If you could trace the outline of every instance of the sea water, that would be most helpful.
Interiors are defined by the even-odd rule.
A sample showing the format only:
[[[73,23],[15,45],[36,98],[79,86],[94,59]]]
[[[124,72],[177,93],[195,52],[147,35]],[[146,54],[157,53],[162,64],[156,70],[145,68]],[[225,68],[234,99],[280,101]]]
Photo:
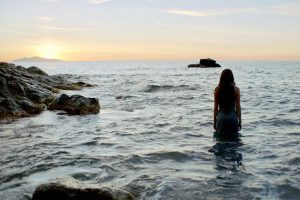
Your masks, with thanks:
[[[38,66],[49,74],[63,74],[72,81],[83,81],[97,86],[79,91],[61,91],[67,94],[79,94],[100,99],[101,111],[98,115],[78,116],[63,115],[60,111],[45,111],[38,115],[0,124],[0,199],[30,199],[36,186],[56,178],[71,177],[84,183],[122,187],[131,192],[139,199],[153,200],[233,199],[300,199],[300,62],[283,62],[249,61],[221,62],[222,68],[186,68],[190,62],[184,61],[143,62],[139,61],[127,62],[69,62],[47,63],[20,63],[28,67],[32,65]],[[226,68],[233,69],[236,85],[241,89],[241,102],[243,123],[240,137],[234,141],[226,141],[214,137],[213,122],[213,92],[218,83],[221,71]]]

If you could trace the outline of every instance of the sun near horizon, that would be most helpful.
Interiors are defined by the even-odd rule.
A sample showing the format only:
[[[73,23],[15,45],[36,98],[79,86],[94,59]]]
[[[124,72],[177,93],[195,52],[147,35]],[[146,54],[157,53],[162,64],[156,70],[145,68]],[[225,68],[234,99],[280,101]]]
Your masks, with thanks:
[[[193,60],[201,58],[210,57],[220,60],[300,60],[300,3],[291,0],[285,1],[264,1],[238,2],[233,0],[225,1],[219,0],[212,2],[193,0],[186,1],[170,0],[163,1],[151,0],[84,0],[80,1],[52,0],[30,0],[26,1],[1,1],[0,6],[0,41],[1,45],[0,54],[1,61],[11,61],[23,57],[37,56],[49,59],[58,59],[66,61],[134,60]]]
[[[39,56],[43,58],[50,59],[55,59],[59,57],[59,49],[53,45],[44,45],[40,46],[39,52]]]

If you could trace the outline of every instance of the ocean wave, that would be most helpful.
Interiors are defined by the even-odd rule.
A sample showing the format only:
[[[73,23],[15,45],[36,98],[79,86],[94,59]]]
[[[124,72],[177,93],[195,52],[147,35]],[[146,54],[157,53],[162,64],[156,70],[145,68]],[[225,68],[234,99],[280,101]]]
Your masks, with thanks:
[[[172,85],[147,85],[145,89],[142,91],[150,93],[152,92],[167,91],[172,91],[189,90],[196,90],[196,88],[195,87],[191,87],[188,85],[176,85],[178,86]]]
[[[288,161],[289,166],[290,165],[299,165],[300,163],[300,157],[295,157],[291,159]]]
[[[96,173],[89,173],[85,172],[83,173],[79,173],[71,174],[71,178],[72,177],[77,180],[83,181],[92,180],[99,175]]]
[[[300,109],[296,108],[292,108],[294,109],[291,109],[287,112],[292,113],[299,113],[300,111]]]
[[[117,100],[127,100],[125,99],[136,97],[132,95],[119,95],[114,98]]]
[[[191,157],[192,156],[188,153],[185,153],[177,151],[160,151],[162,152],[157,152],[142,154],[137,155],[137,154],[132,155],[123,159],[122,162],[124,164],[133,164],[135,165],[149,163],[157,163],[161,161],[168,160],[172,160],[177,162],[181,162],[189,160]]]
[[[187,153],[185,153],[177,151],[164,151],[160,152],[157,152],[151,153],[144,155],[144,158],[149,161],[153,161],[155,162],[163,160],[173,160],[179,162],[186,161],[190,159],[191,155],[190,155]]]
[[[277,126],[275,127],[286,126],[288,127],[293,126],[299,126],[300,124],[295,118],[295,120],[291,119],[274,118],[272,119],[266,119],[260,120],[256,120],[250,124],[252,125],[250,126],[258,126],[260,127],[264,125]]]
[[[299,199],[300,191],[299,186],[295,185],[295,186],[291,184],[288,183],[291,181],[286,180],[286,183],[282,184],[277,186],[278,193],[280,194],[279,197],[280,199],[284,199],[295,200]]]
[[[89,142],[84,142],[79,145],[83,145],[90,146],[93,145],[97,145],[98,143],[98,141],[87,141]]]
[[[140,164],[144,164],[145,162],[142,156],[134,154],[135,155],[132,155],[126,158],[122,161],[122,163],[131,164],[136,164],[134,165]]]

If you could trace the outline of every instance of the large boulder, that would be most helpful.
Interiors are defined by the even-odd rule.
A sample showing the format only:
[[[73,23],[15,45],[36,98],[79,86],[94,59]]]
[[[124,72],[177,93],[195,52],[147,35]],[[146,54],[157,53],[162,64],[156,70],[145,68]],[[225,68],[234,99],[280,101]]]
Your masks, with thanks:
[[[100,112],[100,109],[99,100],[95,98],[87,98],[80,95],[75,95],[69,96],[65,94],[63,94],[58,97],[51,103],[50,104],[48,108],[50,110],[63,110],[72,115],[81,115],[96,114]]]
[[[107,187],[103,187],[96,185],[91,185],[79,183],[74,180],[70,180],[66,182],[55,182],[39,185],[33,193],[32,200],[133,200],[136,198],[132,194],[124,190],[119,188]]]
[[[43,75],[47,76],[49,75],[37,67],[33,66],[28,68],[27,67],[27,71],[28,71],[34,74]]]
[[[24,117],[30,116],[39,113],[44,110],[55,97],[54,93],[58,93],[60,89],[68,90],[77,90],[81,89],[85,87],[91,87],[92,85],[81,82],[74,83],[67,80],[63,77],[59,76],[50,76],[46,73],[37,67],[33,67],[25,68],[21,66],[17,66],[8,63],[0,62],[0,119]]]

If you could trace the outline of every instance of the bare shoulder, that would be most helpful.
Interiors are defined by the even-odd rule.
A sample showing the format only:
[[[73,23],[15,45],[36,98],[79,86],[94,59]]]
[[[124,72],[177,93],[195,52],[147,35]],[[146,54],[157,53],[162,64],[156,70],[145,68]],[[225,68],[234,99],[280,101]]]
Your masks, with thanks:
[[[239,87],[235,86],[234,85],[234,90],[236,94],[240,94],[240,90]]]
[[[217,86],[214,91],[214,92],[216,95],[219,91],[219,86]]]

